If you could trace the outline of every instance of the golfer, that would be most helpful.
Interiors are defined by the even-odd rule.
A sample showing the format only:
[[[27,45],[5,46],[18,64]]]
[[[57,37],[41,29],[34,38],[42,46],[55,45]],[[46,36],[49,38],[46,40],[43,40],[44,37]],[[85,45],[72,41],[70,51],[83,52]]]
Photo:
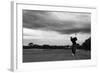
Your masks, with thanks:
[[[76,40],[77,42],[77,37],[70,37],[70,39],[72,43],[72,55],[75,56],[76,52],[77,45]]]

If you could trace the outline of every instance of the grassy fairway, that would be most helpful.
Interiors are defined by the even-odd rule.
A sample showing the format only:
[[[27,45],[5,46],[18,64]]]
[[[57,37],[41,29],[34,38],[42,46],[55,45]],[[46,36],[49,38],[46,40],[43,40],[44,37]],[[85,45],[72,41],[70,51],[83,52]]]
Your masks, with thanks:
[[[81,60],[90,59],[91,57],[90,51],[81,50],[77,50],[76,52],[76,56],[72,56],[72,53],[70,49],[44,49],[46,50],[42,49],[23,49],[23,62],[34,62],[47,61],[55,61],[68,60]]]

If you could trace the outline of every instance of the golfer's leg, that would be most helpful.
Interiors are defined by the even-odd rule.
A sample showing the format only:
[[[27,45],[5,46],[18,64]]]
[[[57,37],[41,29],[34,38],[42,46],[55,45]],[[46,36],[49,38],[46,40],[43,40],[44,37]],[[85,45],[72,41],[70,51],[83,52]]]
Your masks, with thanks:
[[[72,48],[72,54],[74,57],[74,48]]]

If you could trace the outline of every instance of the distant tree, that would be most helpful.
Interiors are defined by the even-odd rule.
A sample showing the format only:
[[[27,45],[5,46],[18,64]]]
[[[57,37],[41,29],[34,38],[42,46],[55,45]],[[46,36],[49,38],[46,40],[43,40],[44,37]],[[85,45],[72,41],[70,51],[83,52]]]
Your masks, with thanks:
[[[80,44],[77,43],[76,46],[77,44],[77,49],[80,49]]]
[[[67,45],[66,48],[70,48],[70,45]]]
[[[86,39],[84,43],[82,44],[82,48],[86,50],[91,50],[91,38],[87,38],[89,39]]]
[[[45,45],[47,44],[43,45],[43,48],[46,49],[50,49],[50,45]]]
[[[29,43],[28,46],[32,46],[31,47],[35,45],[33,43]]]

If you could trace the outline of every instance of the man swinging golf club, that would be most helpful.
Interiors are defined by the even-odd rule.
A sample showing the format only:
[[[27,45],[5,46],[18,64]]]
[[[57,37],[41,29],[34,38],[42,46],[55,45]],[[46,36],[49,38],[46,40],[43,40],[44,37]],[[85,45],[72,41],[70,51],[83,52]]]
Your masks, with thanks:
[[[72,43],[72,54],[74,57],[76,53],[77,43],[76,44],[77,38],[75,33],[75,37],[70,37],[70,39]]]

